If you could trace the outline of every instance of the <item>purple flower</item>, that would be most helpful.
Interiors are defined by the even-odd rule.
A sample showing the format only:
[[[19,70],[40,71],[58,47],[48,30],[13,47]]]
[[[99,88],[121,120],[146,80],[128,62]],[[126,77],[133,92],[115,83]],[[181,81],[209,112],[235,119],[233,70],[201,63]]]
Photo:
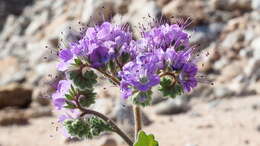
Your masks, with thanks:
[[[58,121],[59,123],[63,123],[65,120],[74,119],[78,118],[80,116],[81,112],[77,109],[63,109],[63,114],[62,114],[58,117]]]
[[[168,49],[165,54],[165,59],[167,64],[170,65],[173,70],[181,70],[184,64],[190,61],[191,55],[191,51],[189,50],[185,50],[176,52],[174,49]]]
[[[100,67],[104,65],[104,63],[108,62],[110,58],[110,56],[108,52],[108,49],[104,47],[99,47],[94,49],[93,49],[92,53],[89,54],[89,58],[88,58],[91,65],[96,68]]]
[[[178,79],[182,86],[184,90],[188,92],[192,90],[191,89],[197,86],[197,80],[195,76],[196,76],[198,70],[196,65],[193,63],[191,59],[192,51],[191,49],[179,51],[178,52],[173,49],[168,49],[165,54],[165,58],[167,65],[171,67],[174,71],[180,72],[178,78]]]
[[[70,88],[72,83],[70,82],[72,81],[66,80],[60,80],[58,84],[56,92],[53,94],[52,95],[52,101],[54,105],[58,110],[62,109],[65,104],[66,99],[65,98],[65,94],[68,94]]]
[[[179,80],[181,84],[185,91],[190,92],[192,88],[196,87],[197,85],[197,81],[195,76],[196,76],[198,69],[196,65],[192,63],[185,63],[183,66],[179,76]]]
[[[160,78],[156,73],[158,69],[159,66],[157,65],[158,61],[158,59],[155,55],[150,54],[146,54],[137,56],[136,61],[131,61],[124,65],[123,70],[124,71],[119,72],[119,76],[122,78],[121,83],[121,91],[124,98],[131,96],[132,91],[131,87],[144,92],[149,90],[160,82]]]
[[[130,84],[125,81],[121,81],[120,86],[121,94],[124,99],[126,99],[130,96],[132,95],[132,89]]]
[[[120,55],[124,52],[128,53],[130,52],[129,47],[129,45],[132,39],[132,37],[130,33],[119,26],[115,26],[108,22],[105,22],[99,26],[91,27],[88,28],[83,38],[77,43],[75,43],[71,44],[72,51],[75,55],[88,61],[93,67],[98,68],[103,66],[111,60]]]
[[[148,42],[150,50],[151,49],[156,49],[160,48],[164,50],[165,51],[169,48],[171,47],[176,48],[183,46],[184,48],[188,48],[189,46],[189,35],[185,32],[184,32],[183,28],[176,24],[171,25],[167,24],[166,24],[155,27],[151,29],[152,30],[143,33],[143,38],[145,38]]]
[[[73,55],[70,49],[63,49],[65,50],[61,50],[59,53],[60,62],[57,67],[59,71],[64,71],[68,69],[71,64],[72,62],[73,64],[73,59],[74,59]]]
[[[158,49],[156,53],[156,51],[152,52],[146,53],[141,54],[136,57],[136,63],[141,65],[143,67],[150,68],[150,72],[151,70],[154,74],[159,68],[162,68],[163,63],[162,61],[163,57],[163,53]]]

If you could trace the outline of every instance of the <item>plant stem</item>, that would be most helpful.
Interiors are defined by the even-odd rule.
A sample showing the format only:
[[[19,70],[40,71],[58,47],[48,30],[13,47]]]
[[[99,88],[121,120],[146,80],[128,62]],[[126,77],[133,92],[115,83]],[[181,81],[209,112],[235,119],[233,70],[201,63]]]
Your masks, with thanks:
[[[177,81],[180,85],[180,83],[177,78],[175,74],[171,72],[166,72],[162,73],[159,75],[160,77],[169,76],[173,78],[175,80],[172,80],[172,85],[174,85]]]
[[[118,126],[110,119],[106,116],[99,112],[93,110],[87,109],[86,109],[80,105],[78,98],[78,97],[77,95],[75,101],[78,109],[82,112],[80,116],[81,117],[88,114],[97,116],[98,117],[105,121],[112,127],[113,131],[117,133],[118,135],[122,137],[129,146],[133,146],[133,142],[132,141]]]
[[[117,57],[116,59],[116,63],[119,67],[122,72],[123,68],[123,67],[120,63]]]
[[[103,71],[99,69],[95,69],[97,70],[108,78],[112,80],[116,85],[120,85],[120,81],[118,81],[115,77],[111,75],[106,72]]]
[[[134,108],[133,112],[134,111],[135,127],[135,140],[137,140],[139,131],[142,129],[142,119],[141,110],[140,106],[135,105],[133,108]]]
[[[90,65],[86,64],[84,64],[83,67],[85,66],[93,69],[101,73],[109,79],[113,81],[113,83],[117,84],[115,85],[120,85],[120,81],[115,77],[106,72],[101,70],[97,68],[91,67]]]
[[[174,73],[172,72],[163,72],[165,73],[161,73],[159,76],[161,77],[169,75],[170,76],[176,79],[176,77]]]
[[[129,146],[133,146],[133,142],[132,141],[118,126],[110,119],[101,113],[98,112],[93,110],[87,109],[80,107],[82,108],[78,108],[82,111],[82,114],[80,115],[81,117],[88,114],[97,116],[98,117],[105,121],[112,126],[114,132],[115,132],[121,137],[122,137]]]

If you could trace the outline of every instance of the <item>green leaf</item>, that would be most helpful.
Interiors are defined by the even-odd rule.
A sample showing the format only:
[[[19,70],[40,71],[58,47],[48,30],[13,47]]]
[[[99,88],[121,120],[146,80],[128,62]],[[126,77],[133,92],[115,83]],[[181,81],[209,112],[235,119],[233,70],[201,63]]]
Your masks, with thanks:
[[[110,60],[108,64],[110,72],[114,73],[116,70],[115,62],[112,60],[111,61]]]
[[[82,65],[82,61],[78,58],[76,58],[75,60],[74,58],[75,65],[79,65],[78,66]]]
[[[91,138],[93,137],[90,131],[91,131],[90,126],[87,122],[86,120],[80,119],[72,119],[70,120],[66,120],[63,124],[66,129],[70,135],[75,137],[82,138]]]
[[[184,45],[180,45],[176,48],[174,49],[177,51],[181,51],[185,49],[185,46]]]
[[[91,134],[94,136],[99,136],[102,132],[109,131],[113,131],[113,128],[107,123],[103,120],[95,116],[91,117],[88,120],[89,126],[90,124]]]
[[[92,89],[84,89],[86,90],[79,91],[81,95],[84,95],[80,97],[79,100],[80,105],[82,105],[84,107],[89,107],[90,105],[95,103],[95,101],[96,93],[92,91],[94,90]]]
[[[103,120],[95,116],[93,116],[86,119],[74,119],[66,120],[63,124],[66,129],[71,136],[74,136],[80,138],[88,138],[90,139],[94,137],[95,136],[99,136],[102,132],[109,131],[113,131],[112,127],[107,123]]]
[[[159,146],[158,142],[155,140],[153,135],[152,134],[148,135],[145,135],[147,134],[143,131],[140,131],[138,135],[138,138],[134,145],[135,146]]]
[[[137,105],[146,106],[151,104],[152,96],[151,98],[152,92],[153,91],[149,90],[145,92],[140,91],[136,92],[132,97],[133,103]]]
[[[81,89],[87,89],[85,88],[92,89],[93,87],[93,85],[97,83],[97,76],[92,70],[88,71],[86,71],[83,73],[82,74],[81,70],[74,70],[69,72],[69,77],[73,82],[75,85]]]
[[[67,104],[63,107],[70,109],[75,109],[76,107],[77,106],[73,103],[69,101],[65,101],[66,103]]]
[[[161,91],[163,95],[164,96],[168,96],[172,98],[174,98],[179,95],[183,94],[183,91],[182,86],[177,83],[173,84],[172,81],[173,80],[168,78],[165,78],[161,79],[159,91]]]
[[[70,94],[65,94],[66,99],[69,100],[73,100],[74,97]]]
[[[122,54],[119,59],[120,63],[122,63],[122,65],[126,64],[129,60],[130,59],[130,55],[127,53],[122,53]]]
[[[76,95],[77,94],[77,90],[75,89],[73,85],[71,85],[71,91],[73,95]]]

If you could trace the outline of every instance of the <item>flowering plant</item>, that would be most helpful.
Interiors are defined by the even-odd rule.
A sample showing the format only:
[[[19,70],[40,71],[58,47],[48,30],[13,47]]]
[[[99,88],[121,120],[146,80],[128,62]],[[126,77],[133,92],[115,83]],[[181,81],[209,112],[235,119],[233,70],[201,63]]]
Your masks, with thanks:
[[[160,86],[159,90],[165,96],[172,98],[185,92],[189,92],[198,85],[196,77],[198,70],[194,57],[194,48],[189,45],[189,36],[184,30],[184,26],[176,24],[166,24],[154,25],[148,30],[141,32],[141,39],[134,39],[130,30],[126,25],[114,25],[108,22],[105,22],[94,27],[88,27],[79,41],[71,43],[69,47],[59,50],[58,54],[60,62],[57,66],[58,70],[65,73],[65,78],[59,81],[56,92],[52,95],[52,101],[57,110],[61,110],[63,114],[59,116],[59,120],[64,126],[64,132],[67,136],[83,138],[91,138],[105,131],[115,132],[123,138],[129,146],[157,146],[158,142],[154,139],[153,135],[147,135],[142,131],[141,114],[141,107],[148,106],[151,102],[152,88],[157,85]],[[122,98],[126,100],[131,99],[134,105],[135,125],[135,133],[136,137],[134,141],[126,135],[111,119],[102,114],[89,108],[95,101],[95,97],[94,86],[97,82],[97,71],[108,78],[112,83],[120,88]]]

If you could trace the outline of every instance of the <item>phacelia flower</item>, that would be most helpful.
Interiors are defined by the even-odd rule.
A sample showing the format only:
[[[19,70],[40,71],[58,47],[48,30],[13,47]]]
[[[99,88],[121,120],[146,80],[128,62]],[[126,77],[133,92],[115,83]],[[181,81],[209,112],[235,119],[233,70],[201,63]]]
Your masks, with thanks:
[[[103,66],[110,60],[120,55],[124,52],[129,52],[128,48],[132,38],[131,34],[126,30],[122,29],[124,28],[120,26],[115,26],[108,22],[105,22],[99,26],[91,27],[90,27],[86,30],[85,34],[81,40],[80,39],[78,43],[75,43],[71,44],[72,52],[76,54],[76,56],[80,56],[82,59],[82,57],[90,63],[93,67],[97,68]]]
[[[185,91],[190,92],[192,88],[196,87],[197,85],[197,81],[196,77],[195,77],[198,71],[198,69],[196,65],[192,63],[185,63],[182,68],[181,72],[179,76],[179,80],[182,86]]]
[[[59,110],[63,108],[65,104],[66,100],[65,98],[65,94],[69,94],[68,93],[71,86],[72,82],[68,80],[60,80],[57,86],[57,89],[55,93],[53,94],[52,95],[52,100],[55,107]]]
[[[167,65],[171,67],[172,69],[173,70],[179,72],[178,77],[178,79],[183,88],[186,92],[190,92],[192,88],[196,87],[197,85],[197,81],[196,77],[195,77],[198,71],[198,70],[197,66],[192,62],[191,54],[192,56],[192,51],[191,49],[179,51],[175,51],[174,49],[168,49],[165,54],[165,58]]]
[[[152,28],[151,30],[143,33],[143,38],[145,38],[148,42],[150,50],[151,49],[155,49],[162,48],[165,52],[168,48],[173,47],[177,49],[180,47],[187,48],[189,47],[189,36],[183,29],[183,28],[176,24],[171,25],[167,24]]]
[[[178,71],[182,69],[185,63],[189,62],[191,58],[191,50],[186,50],[178,51],[178,52],[171,48],[172,49],[168,49],[165,54],[165,61],[173,70],[177,70]]]
[[[63,49],[65,50],[61,50],[59,53],[60,62],[57,67],[59,71],[63,71],[67,70],[72,63],[73,63],[74,57],[72,51],[69,49]]]
[[[133,90],[131,86],[131,84],[126,81],[121,81],[120,86],[121,94],[122,98],[126,99],[132,95]]]
[[[131,87],[134,88],[139,91],[145,92],[149,90],[160,82],[160,78],[156,73],[158,69],[157,65],[159,60],[158,59],[155,55],[148,54],[146,55],[141,55],[137,56],[137,60],[129,62],[123,66],[123,71],[119,72],[119,76],[122,78],[121,83],[121,87],[122,95],[126,98],[131,95]]]

